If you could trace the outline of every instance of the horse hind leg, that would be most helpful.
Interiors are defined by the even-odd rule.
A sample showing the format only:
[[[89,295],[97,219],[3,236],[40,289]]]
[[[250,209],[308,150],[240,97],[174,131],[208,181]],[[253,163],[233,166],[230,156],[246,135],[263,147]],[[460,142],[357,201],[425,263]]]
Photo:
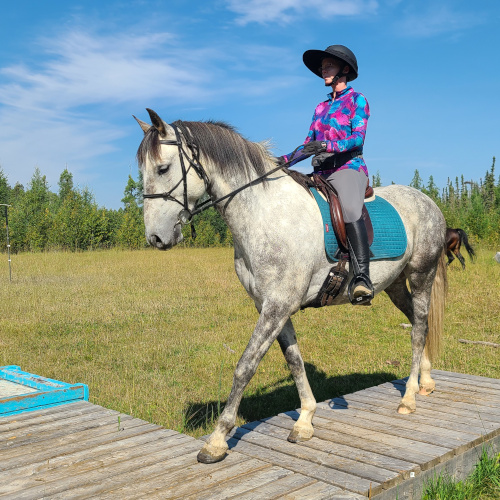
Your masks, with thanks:
[[[302,357],[298,346],[295,332],[293,326],[292,321],[289,319],[278,337],[278,341],[291,372],[298,390],[301,403],[301,410],[300,415],[288,437],[287,440],[294,443],[308,440],[313,437],[314,430],[312,425],[312,421],[316,408],[316,401],[314,397],[307,378]]]
[[[466,264],[465,266],[465,261],[463,257],[459,251],[457,250],[456,254],[458,259],[460,262],[462,266],[463,270],[465,270]]]
[[[429,306],[426,306],[425,292],[421,298],[418,293],[412,297],[407,287],[405,274],[401,272],[401,275],[385,290],[396,307],[404,313],[412,325],[411,337],[412,341],[412,351],[413,353],[411,374],[406,385],[406,390],[398,408],[398,413],[407,414],[414,412],[416,408],[415,394],[429,394],[434,390],[435,386],[434,380],[430,376],[431,365],[427,350],[428,349],[424,349],[427,327],[427,313]],[[418,374],[419,368],[421,372],[420,383],[418,383]],[[414,276],[413,281],[422,281]],[[417,314],[415,314],[415,301],[417,305]]]
[[[431,376],[431,363],[433,359],[438,353],[440,345],[440,339],[443,329],[444,309],[447,290],[447,269],[444,263],[444,254],[438,260],[437,267],[431,290],[431,298],[427,322],[428,328],[425,346],[422,356],[420,367],[421,372],[420,376],[419,395],[430,395],[435,389],[435,382]]]

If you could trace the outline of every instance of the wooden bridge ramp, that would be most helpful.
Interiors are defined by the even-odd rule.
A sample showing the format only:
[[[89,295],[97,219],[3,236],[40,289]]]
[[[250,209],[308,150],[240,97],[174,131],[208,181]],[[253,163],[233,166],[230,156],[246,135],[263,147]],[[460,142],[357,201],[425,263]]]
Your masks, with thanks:
[[[403,380],[394,381],[321,403],[314,419],[315,437],[306,443],[290,444],[285,439],[299,413],[292,411],[246,425],[233,431],[229,439],[230,451],[224,461],[211,465],[198,464],[195,459],[202,441],[84,401],[0,418],[0,499],[34,499],[45,498],[156,499],[178,498],[201,499],[362,499],[395,500],[420,498],[423,482],[444,471],[461,478],[472,470],[484,446],[491,454],[500,451],[500,380],[440,371],[435,370],[437,392],[429,397],[418,397],[418,412],[410,416],[400,416],[395,412],[404,384]]]

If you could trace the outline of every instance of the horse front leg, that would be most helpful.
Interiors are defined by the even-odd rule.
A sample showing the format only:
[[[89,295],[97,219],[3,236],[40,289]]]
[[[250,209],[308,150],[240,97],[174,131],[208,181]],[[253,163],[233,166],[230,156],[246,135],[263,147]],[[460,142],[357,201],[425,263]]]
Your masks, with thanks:
[[[291,319],[288,320],[278,337],[278,341],[293,377],[298,391],[301,403],[301,410],[300,415],[288,437],[287,440],[294,443],[308,440],[312,438],[314,431],[312,424],[312,420],[316,409],[316,402],[308,381],[304,366],[303,360],[297,343],[297,339]]]
[[[234,374],[232,388],[226,405],[218,420],[216,427],[198,454],[197,458],[200,463],[214,463],[220,461],[225,457],[228,446],[226,442],[226,437],[235,424],[238,409],[245,389],[255,373],[260,362],[280,332],[289,317],[289,312],[284,313],[274,306],[264,304],[255,329],[246,348],[237,364]]]

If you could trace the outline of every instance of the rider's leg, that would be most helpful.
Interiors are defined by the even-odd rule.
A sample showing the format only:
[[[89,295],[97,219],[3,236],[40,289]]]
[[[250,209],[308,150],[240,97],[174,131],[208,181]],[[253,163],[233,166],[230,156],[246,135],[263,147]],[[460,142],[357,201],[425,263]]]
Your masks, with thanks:
[[[361,218],[356,221],[351,223],[346,223],[346,232],[353,252],[358,262],[359,273],[355,278],[354,288],[352,293],[354,298],[360,300],[360,303],[365,303],[370,301],[372,297],[372,287],[369,270],[370,256],[367,233],[364,220]]]
[[[360,303],[365,304],[369,304],[372,294],[372,286],[369,273],[369,266],[370,254],[365,224],[361,216],[364,201],[364,197],[367,184],[367,178],[365,174],[352,169],[342,169],[330,175],[327,180],[331,183],[338,193],[342,208],[347,235],[353,252],[358,262],[360,272],[354,279],[353,298],[361,298]]]

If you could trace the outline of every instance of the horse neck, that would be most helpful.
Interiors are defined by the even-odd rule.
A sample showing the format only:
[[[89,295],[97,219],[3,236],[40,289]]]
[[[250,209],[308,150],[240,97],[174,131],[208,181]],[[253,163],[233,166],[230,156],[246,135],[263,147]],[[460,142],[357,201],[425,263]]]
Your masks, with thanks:
[[[258,210],[262,210],[269,202],[272,196],[277,196],[276,187],[273,182],[267,182],[265,188],[263,180],[255,185],[249,186],[239,192],[234,197],[230,196],[215,206],[234,235],[251,230],[255,220],[254,214]],[[211,165],[207,165],[206,171],[210,182],[208,193],[213,201],[217,199],[228,195],[234,191],[246,185],[258,177],[256,173],[252,173],[251,179],[243,175],[235,176],[224,176],[219,170]],[[270,176],[273,177],[284,174],[277,173]]]

